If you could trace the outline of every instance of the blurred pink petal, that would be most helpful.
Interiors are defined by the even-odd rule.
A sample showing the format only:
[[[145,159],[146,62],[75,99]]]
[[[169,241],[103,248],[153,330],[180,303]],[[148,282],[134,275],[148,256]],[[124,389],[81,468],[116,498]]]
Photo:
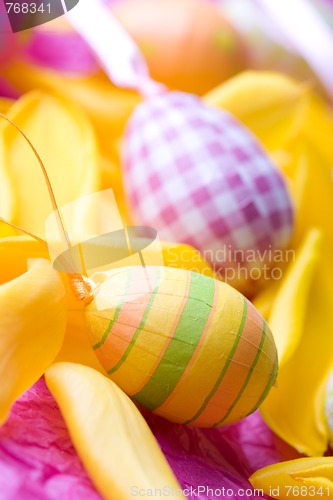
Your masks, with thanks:
[[[24,53],[26,58],[36,64],[50,68],[56,71],[65,72],[74,75],[88,75],[98,71],[98,64],[89,48],[82,38],[76,32],[55,32],[48,30],[41,30],[37,29],[31,31],[30,38],[25,48]]]
[[[4,79],[0,77],[0,96],[5,98],[14,99],[18,98],[20,94],[18,90],[13,87],[13,86]]]

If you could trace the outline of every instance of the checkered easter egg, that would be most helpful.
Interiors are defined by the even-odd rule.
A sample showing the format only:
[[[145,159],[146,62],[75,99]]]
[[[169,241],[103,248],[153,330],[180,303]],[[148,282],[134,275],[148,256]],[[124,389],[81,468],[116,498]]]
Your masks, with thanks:
[[[251,132],[228,113],[205,105],[194,95],[178,92],[170,92],[149,99],[137,107],[128,124],[123,145],[122,159],[125,190],[132,217],[136,224],[149,225],[157,229],[161,238],[189,244],[200,250],[222,278],[243,291],[262,276],[263,267],[276,249],[283,250],[289,243],[293,230],[293,210],[283,177]]]

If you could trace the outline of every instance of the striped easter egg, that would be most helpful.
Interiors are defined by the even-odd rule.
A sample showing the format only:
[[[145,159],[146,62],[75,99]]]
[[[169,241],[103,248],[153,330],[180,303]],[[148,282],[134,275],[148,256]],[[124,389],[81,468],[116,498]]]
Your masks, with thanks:
[[[136,402],[155,413],[175,422],[208,427],[222,425],[237,421],[255,410],[264,400],[276,378],[277,370],[277,353],[272,335],[264,319],[245,297],[227,284],[202,275],[181,269],[162,267],[126,267],[93,275],[98,290],[94,300],[85,309],[86,320],[95,352],[110,378],[115,382]]]

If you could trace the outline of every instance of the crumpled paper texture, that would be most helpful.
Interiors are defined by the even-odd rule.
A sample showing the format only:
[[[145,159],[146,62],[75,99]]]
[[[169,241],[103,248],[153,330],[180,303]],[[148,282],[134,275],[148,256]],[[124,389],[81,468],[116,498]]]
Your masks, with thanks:
[[[101,499],[87,475],[74,449],[64,422],[56,403],[46,387],[44,380],[40,380],[16,402],[7,423],[0,429],[0,500],[51,500],[55,499],[68,500],[96,500]],[[207,493],[192,497],[202,500],[218,498],[207,489],[233,488],[235,500],[245,498],[237,494],[237,490],[251,488],[247,478],[257,469],[273,463],[298,457],[297,453],[281,441],[270,431],[257,412],[239,423],[218,429],[200,429],[173,424],[144,410],[144,415],[157,439],[179,482],[184,489],[192,486],[194,493],[198,486],[205,486]],[[259,498],[253,495],[246,498]]]

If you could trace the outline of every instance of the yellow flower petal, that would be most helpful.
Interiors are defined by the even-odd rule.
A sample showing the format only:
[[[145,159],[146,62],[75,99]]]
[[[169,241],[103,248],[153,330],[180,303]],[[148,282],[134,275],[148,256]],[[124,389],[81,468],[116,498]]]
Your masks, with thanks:
[[[280,367],[287,362],[299,343],[301,338],[308,304],[308,298],[316,269],[320,255],[320,248],[322,241],[321,233],[316,230],[311,230],[302,246],[297,253],[297,258],[290,265],[281,283],[270,314],[268,322],[272,330],[277,347],[279,356],[279,365]]]
[[[69,282],[66,276],[63,276],[65,282],[68,316],[67,328],[63,344],[59,353],[57,356],[55,361],[60,361],[73,362],[83,364],[101,372],[101,373],[105,373],[105,369],[100,364],[96,355],[95,354],[90,341],[90,335],[85,322],[83,312],[84,304],[76,299],[70,287]]]
[[[288,141],[296,135],[303,125],[304,114],[308,104],[307,87],[282,74],[262,71],[245,71],[230,79],[205,96],[204,100],[207,104],[225,109],[230,112],[251,129],[269,150],[281,149]]]
[[[12,237],[0,238],[0,284],[8,282],[22,275],[26,272],[28,259],[32,259],[41,258],[48,259],[48,251],[42,244],[31,238],[26,236],[16,236]]]
[[[173,475],[146,422],[131,400],[109,379],[97,372],[84,366],[67,363],[56,363],[46,371],[46,382],[60,407],[76,449],[83,463],[96,487],[105,499],[120,499],[128,500],[133,492],[132,488],[145,491],[166,487],[179,489],[179,485]]]
[[[120,162],[119,158],[114,158],[112,162],[110,158],[102,157],[100,161],[101,179],[101,188],[104,189],[112,188],[114,193],[118,208],[124,225],[131,225],[129,211],[126,203],[122,180]]]
[[[201,255],[198,251],[189,245],[167,242],[161,242],[163,257],[165,266],[186,269],[195,272],[217,279],[218,277],[213,270],[211,266]]]
[[[333,127],[333,116],[331,108],[322,99],[315,95],[311,95],[309,104],[304,122],[304,136],[313,144],[314,148],[318,151],[329,167],[330,171],[333,163],[333,153],[332,144],[330,139],[332,135]]]
[[[68,314],[67,326],[64,340],[59,353],[55,359],[59,361],[68,361],[80,363],[90,366],[104,373],[105,371],[99,363],[89,341],[89,334],[86,328],[83,316],[83,309],[84,305],[75,298],[71,289],[66,275],[62,275],[63,282],[65,286],[66,294],[66,307]],[[42,244],[28,237],[24,236],[20,237],[6,238],[0,239],[0,283],[6,283],[21,275],[25,272],[28,259],[33,258],[41,258],[48,259],[48,251]]]
[[[43,374],[45,370],[52,362],[60,349],[64,336],[66,325],[65,290],[57,273],[53,270],[48,261],[40,259],[32,261],[27,272],[18,278],[0,286],[0,424],[6,419],[12,403]]]
[[[268,284],[261,289],[253,299],[252,302],[262,315],[268,321],[274,302],[276,296],[280,286],[280,280],[274,280],[276,281],[271,280]]]
[[[302,136],[296,144],[290,148],[291,160],[287,173],[293,180],[293,189],[296,208],[296,229],[294,239],[294,245],[298,244],[302,237],[309,227],[314,226],[320,228],[324,233],[327,238],[327,242],[333,251],[333,227],[331,214],[333,213],[333,190],[332,167],[324,157],[322,151],[317,150],[313,143]],[[327,143],[333,135],[333,125],[331,131],[327,139]]]
[[[297,497],[318,499],[323,498],[330,498],[333,494],[333,457],[316,457],[312,458],[303,458],[279,463],[265,467],[255,472],[249,479],[253,487],[257,489],[262,489],[264,493],[279,499],[288,499]]]
[[[37,88],[52,92],[79,104],[85,111],[91,120],[96,130],[103,149],[108,152],[113,150],[115,141],[119,138],[129,117],[136,106],[141,100],[137,93],[131,91],[120,89],[112,85],[107,77],[101,73],[81,78],[64,76],[57,72],[50,69],[17,62],[15,62],[3,69],[4,76],[17,88],[25,92]]]
[[[280,334],[285,338],[285,331],[273,330],[278,346],[285,345],[281,357],[286,356],[280,369],[277,382],[278,387],[271,391],[261,408],[262,415],[272,430],[301,453],[312,455],[322,455],[326,450],[328,439],[328,432],[324,417],[325,391],[328,378],[333,366],[333,342],[331,317],[333,308],[333,267],[330,248],[324,240],[320,250],[318,263],[313,276],[312,285],[307,300],[292,278],[292,273],[288,278],[291,284],[290,289],[290,302],[296,310],[289,308],[285,300],[286,313],[291,314],[290,320],[286,317],[281,324],[297,337],[299,335],[299,341],[293,341],[288,345],[289,340],[283,344],[279,339]],[[304,268],[304,274],[299,274],[300,284],[307,286],[311,275],[311,270]],[[314,264],[314,255],[307,248],[310,266]],[[304,307],[306,312],[297,310],[297,307]],[[294,268],[297,276],[297,265],[296,261]],[[280,298],[282,307],[284,300]]]
[[[83,113],[71,103],[59,98],[36,91],[25,95],[10,108],[8,115],[27,135],[42,158],[48,173],[59,204],[60,205],[79,198],[85,194],[99,190],[100,182],[98,171],[96,147],[93,132],[90,124]],[[0,210],[3,217],[8,218],[8,205],[11,205],[14,212],[14,222],[21,227],[35,233],[43,235],[45,219],[52,209],[46,183],[34,154],[15,128],[3,120],[0,124],[0,180],[6,179],[15,195],[14,199],[3,200],[1,182],[0,189]],[[78,222],[85,220],[85,214],[81,214]]]
[[[0,223],[0,238],[6,237],[9,236],[15,236],[16,233],[14,229],[7,225],[1,222]]]
[[[0,112],[5,113],[7,112],[12,105],[13,104],[13,100],[12,99],[8,99],[3,97],[0,97]]]

